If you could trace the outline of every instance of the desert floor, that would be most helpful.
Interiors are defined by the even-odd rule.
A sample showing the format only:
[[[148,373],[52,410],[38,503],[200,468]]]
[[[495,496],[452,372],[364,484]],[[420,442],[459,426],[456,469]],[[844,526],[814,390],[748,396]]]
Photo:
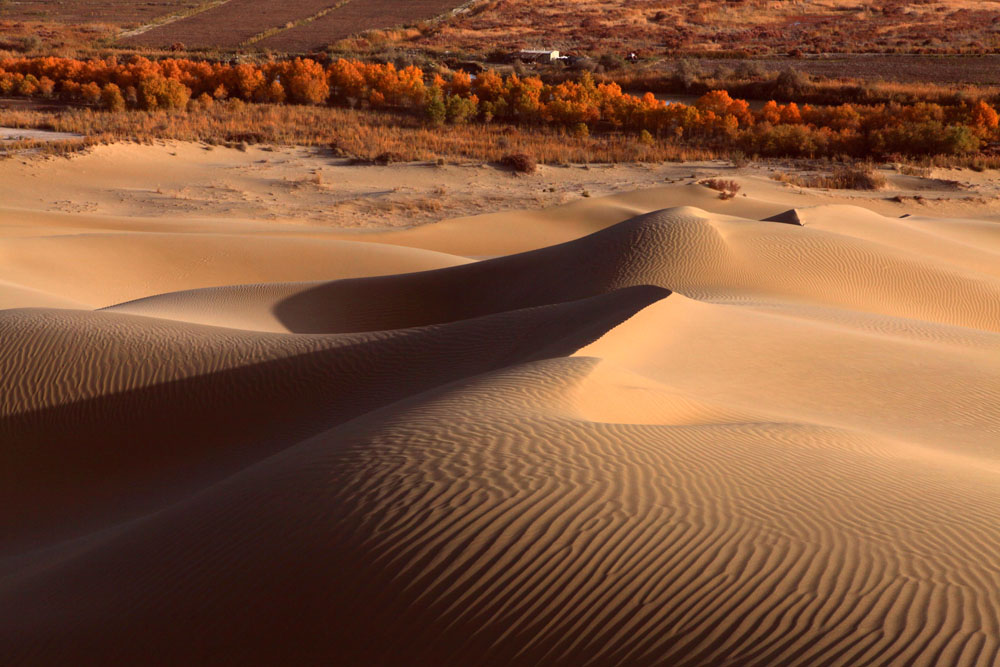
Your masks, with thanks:
[[[772,166],[733,167],[727,164],[545,167],[524,177],[479,164],[353,166],[307,149],[232,149],[166,144],[105,146],[71,159],[24,156],[0,162],[0,644],[7,664],[674,665],[995,665],[1000,659],[1000,181],[991,173],[936,171],[922,177],[889,172],[890,189],[872,193],[807,190],[770,180]],[[711,176],[736,179],[743,191],[728,202],[695,181]]]

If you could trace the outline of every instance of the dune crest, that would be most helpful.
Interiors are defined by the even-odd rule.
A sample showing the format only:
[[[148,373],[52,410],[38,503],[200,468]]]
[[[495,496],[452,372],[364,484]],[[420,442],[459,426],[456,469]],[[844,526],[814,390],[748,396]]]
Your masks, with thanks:
[[[785,214],[740,217],[683,205],[614,221],[581,218],[572,241],[481,261],[378,243],[300,237],[141,235],[131,256],[87,283],[73,253],[89,262],[122,251],[128,231],[4,238],[10,260],[0,278],[0,329],[0,525],[0,645],[11,664],[203,663],[389,665],[994,665],[1000,658],[1000,283],[996,222],[885,217],[857,207],[798,208]]]

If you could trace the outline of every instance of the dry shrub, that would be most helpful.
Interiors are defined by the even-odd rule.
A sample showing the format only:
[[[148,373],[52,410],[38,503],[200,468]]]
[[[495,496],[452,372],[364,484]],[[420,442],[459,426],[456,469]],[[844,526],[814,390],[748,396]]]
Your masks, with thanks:
[[[502,165],[518,173],[534,173],[537,169],[537,164],[535,158],[525,153],[516,153],[503,156],[501,160]]]
[[[870,167],[845,167],[836,170],[829,181],[833,184],[828,187],[842,189],[871,190],[878,190],[883,188],[888,184],[885,176]]]
[[[394,151],[386,151],[377,155],[373,160],[374,163],[380,165],[387,165],[406,161],[403,155]]]
[[[911,165],[902,165],[900,168],[900,173],[904,175],[913,176],[923,178],[930,178],[931,170],[927,167]]]
[[[887,177],[868,166],[859,167],[852,166],[839,168],[830,174],[812,174],[808,175],[790,174],[776,174],[773,179],[802,187],[815,188],[866,190],[878,190],[884,188],[887,184]]]
[[[719,192],[719,199],[726,200],[734,198],[741,188],[739,184],[732,180],[714,179],[701,180],[699,183],[704,186]]]
[[[234,132],[226,135],[226,140],[234,143],[253,144],[266,143],[268,139],[262,132]]]

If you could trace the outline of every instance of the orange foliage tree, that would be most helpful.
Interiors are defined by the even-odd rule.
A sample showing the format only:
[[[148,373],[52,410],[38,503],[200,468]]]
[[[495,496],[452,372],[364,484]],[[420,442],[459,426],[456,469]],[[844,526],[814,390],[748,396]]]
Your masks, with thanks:
[[[623,130],[638,133],[644,141],[669,140],[721,146],[741,146],[745,151],[762,155],[859,155],[900,152],[913,155],[969,152],[998,137],[1000,121],[996,110],[985,101],[943,107],[939,104],[806,106],[769,101],[759,110],[721,90],[709,91],[692,105],[667,103],[650,94],[639,96],[625,94],[615,82],[597,82],[588,72],[575,79],[547,85],[538,76],[501,75],[489,69],[473,78],[466,73],[429,74],[418,68],[340,59],[325,65],[307,58],[256,64],[230,64],[170,58],[155,61],[137,55],[123,60],[113,57],[86,60],[52,57],[0,58],[0,95],[52,97],[114,111],[126,109],[171,110],[206,108],[217,100],[234,99],[259,103],[359,105],[421,115],[433,124],[501,121],[526,124],[555,123],[582,137],[592,131]]]

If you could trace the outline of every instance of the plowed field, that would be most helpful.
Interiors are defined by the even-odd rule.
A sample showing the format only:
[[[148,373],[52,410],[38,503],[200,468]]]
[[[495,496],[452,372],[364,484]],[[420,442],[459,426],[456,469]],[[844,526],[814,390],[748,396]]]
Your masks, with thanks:
[[[286,51],[306,50],[323,47],[335,41],[366,30],[387,28],[414,23],[432,18],[449,11],[459,4],[459,0],[414,0],[403,2],[396,0],[351,0],[345,4],[314,21],[283,31],[260,42],[260,46]]]

